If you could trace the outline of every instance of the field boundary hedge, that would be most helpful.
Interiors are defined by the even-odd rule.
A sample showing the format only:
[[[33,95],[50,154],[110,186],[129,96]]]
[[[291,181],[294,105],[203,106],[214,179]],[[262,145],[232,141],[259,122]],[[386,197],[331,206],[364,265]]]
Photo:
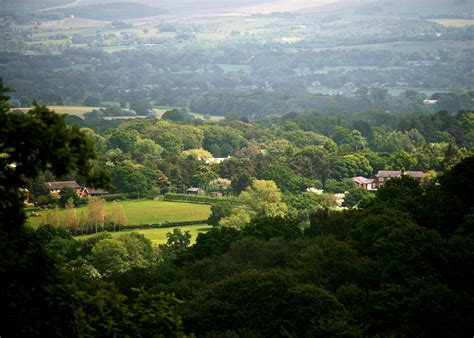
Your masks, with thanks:
[[[119,225],[107,224],[103,226],[97,226],[97,230],[95,226],[89,226],[78,228],[69,227],[63,228],[68,231],[75,236],[87,235],[104,232],[117,232],[135,230],[140,230],[162,228],[173,228],[192,225],[207,224],[207,219],[205,220],[189,221],[169,222],[153,224],[128,225],[124,226]]]
[[[222,197],[216,197],[193,195],[182,194],[170,193],[166,193],[164,196],[164,201],[183,202],[201,204],[213,204],[223,200],[226,200],[228,198]]]

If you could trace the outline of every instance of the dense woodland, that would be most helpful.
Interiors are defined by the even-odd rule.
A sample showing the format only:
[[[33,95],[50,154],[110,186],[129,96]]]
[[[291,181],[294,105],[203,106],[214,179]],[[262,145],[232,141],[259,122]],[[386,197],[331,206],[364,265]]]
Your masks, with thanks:
[[[196,119],[189,123],[186,112],[168,111],[161,120],[151,118],[126,121],[110,121],[95,117],[78,118],[69,116],[66,121],[83,127],[83,131],[95,142],[95,148],[100,155],[94,164],[110,174],[114,185],[111,191],[136,196],[148,196],[168,192],[184,193],[188,187],[198,187],[209,192],[215,191],[237,195],[249,185],[252,179],[271,180],[287,195],[304,193],[307,188],[323,188],[330,192],[343,192],[355,187],[349,179],[355,176],[370,176],[383,169],[406,169],[439,172],[447,169],[460,159],[471,154],[474,144],[473,113],[462,111],[454,115],[447,112],[400,117],[396,115],[375,111],[355,115],[339,114],[331,116],[320,114],[305,115],[291,114],[282,117],[253,122],[243,119],[229,119],[219,122],[213,122]],[[206,164],[198,158],[230,156],[220,164]],[[219,179],[231,180],[232,184],[224,190],[210,184]],[[31,188],[34,193],[41,194],[41,186],[33,184]],[[39,177],[42,182],[54,180],[52,175]],[[72,175],[60,179],[74,179],[81,181],[80,177]]]
[[[267,180],[254,180],[252,186],[239,195],[240,202],[227,218],[228,223],[198,236],[196,244],[189,247],[189,236],[179,230],[169,234],[168,241],[156,250],[144,236],[131,234],[112,239],[107,233],[87,240],[76,240],[69,232],[47,225],[34,230],[26,226],[21,197],[23,187],[46,170],[58,177],[74,170],[95,186],[108,186],[107,173],[94,165],[94,148],[100,148],[100,135],[95,135],[95,145],[90,141],[91,131],[85,133],[45,108],[37,107],[26,115],[9,112],[3,94],[0,113],[1,157],[0,191],[2,298],[2,334],[20,336],[42,335],[109,336],[115,335],[166,336],[181,336],[189,334],[206,337],[315,336],[369,336],[392,335],[428,336],[436,335],[463,336],[471,334],[473,321],[472,268],[474,239],[472,235],[473,214],[472,191],[473,157],[460,158],[442,174],[422,185],[407,177],[390,181],[369,199],[365,199],[355,208],[341,212],[321,207],[311,211],[306,225],[290,214],[276,185]],[[350,143],[331,141],[326,137],[322,147],[312,146],[296,149],[293,156],[313,156],[306,163],[324,163],[325,144],[331,144],[335,153],[345,146],[351,156],[358,156]],[[108,142],[124,141],[117,135],[130,135],[166,123],[170,126],[202,130],[193,125],[141,121],[113,130]],[[240,136],[237,128],[215,125],[204,125],[200,128],[219,128]],[[442,113],[429,118],[434,121],[441,116],[453,123],[464,114],[453,117]],[[237,226],[235,216],[247,213],[249,221]],[[281,151],[282,163],[291,144],[288,140]],[[138,171],[145,171],[147,167],[135,164]],[[404,122],[414,124],[419,120],[414,118]],[[328,184],[323,176],[315,176]],[[36,136],[25,139],[23,135]]]

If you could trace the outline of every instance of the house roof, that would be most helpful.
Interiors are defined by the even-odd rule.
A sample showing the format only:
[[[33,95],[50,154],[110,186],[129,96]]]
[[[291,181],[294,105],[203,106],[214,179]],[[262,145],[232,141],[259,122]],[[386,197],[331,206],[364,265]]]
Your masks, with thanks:
[[[423,176],[423,172],[421,171],[406,171],[405,174],[406,175],[416,178],[422,178]]]
[[[189,188],[188,190],[187,188],[187,192],[198,192],[203,190],[199,188]]]
[[[55,190],[66,188],[66,187],[74,189],[80,188],[80,185],[75,181],[65,181],[61,182],[47,182],[48,188],[52,190],[54,189]]]
[[[85,187],[84,186],[83,191],[87,191],[90,195],[105,195],[109,193],[108,191],[100,189],[95,189],[87,187]]]
[[[228,157],[218,158],[213,157],[211,158],[202,158],[202,162],[203,161],[208,164],[211,163],[220,163],[229,158],[231,157],[229,155]]]
[[[399,177],[403,174],[401,170],[383,170],[378,172],[376,176],[380,178],[390,178]],[[422,171],[405,171],[405,175],[416,178],[420,178],[424,175]]]
[[[357,183],[360,184],[370,184],[374,182],[374,179],[370,179],[360,176],[356,177],[353,177],[352,180]]]

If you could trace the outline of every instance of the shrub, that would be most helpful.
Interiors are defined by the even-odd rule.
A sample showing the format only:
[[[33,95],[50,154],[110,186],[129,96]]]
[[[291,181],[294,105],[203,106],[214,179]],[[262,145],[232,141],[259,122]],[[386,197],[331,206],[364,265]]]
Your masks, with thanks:
[[[189,195],[183,194],[167,193],[163,196],[165,201],[187,202],[193,203],[208,204],[213,204],[223,199],[214,197],[204,196]]]

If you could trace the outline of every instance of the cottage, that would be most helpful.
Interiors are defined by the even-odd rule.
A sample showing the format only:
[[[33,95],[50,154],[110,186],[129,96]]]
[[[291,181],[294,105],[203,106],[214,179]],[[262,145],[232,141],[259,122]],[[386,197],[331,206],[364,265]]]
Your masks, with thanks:
[[[78,196],[81,196],[81,186],[75,181],[64,181],[62,182],[47,182],[47,187],[50,194],[60,195],[61,190],[65,188],[70,188],[74,190]]]
[[[423,171],[406,171],[403,169],[401,170],[383,170],[379,171],[373,178],[367,178],[360,176],[351,178],[358,187],[368,190],[376,190],[383,186],[387,181],[394,178],[398,178],[405,175],[413,178],[417,180],[421,183],[423,178]]]
[[[353,177],[352,179],[356,184],[358,187],[367,190],[376,190],[376,187],[374,181],[375,181],[372,177],[371,179],[360,176],[356,177]]]

